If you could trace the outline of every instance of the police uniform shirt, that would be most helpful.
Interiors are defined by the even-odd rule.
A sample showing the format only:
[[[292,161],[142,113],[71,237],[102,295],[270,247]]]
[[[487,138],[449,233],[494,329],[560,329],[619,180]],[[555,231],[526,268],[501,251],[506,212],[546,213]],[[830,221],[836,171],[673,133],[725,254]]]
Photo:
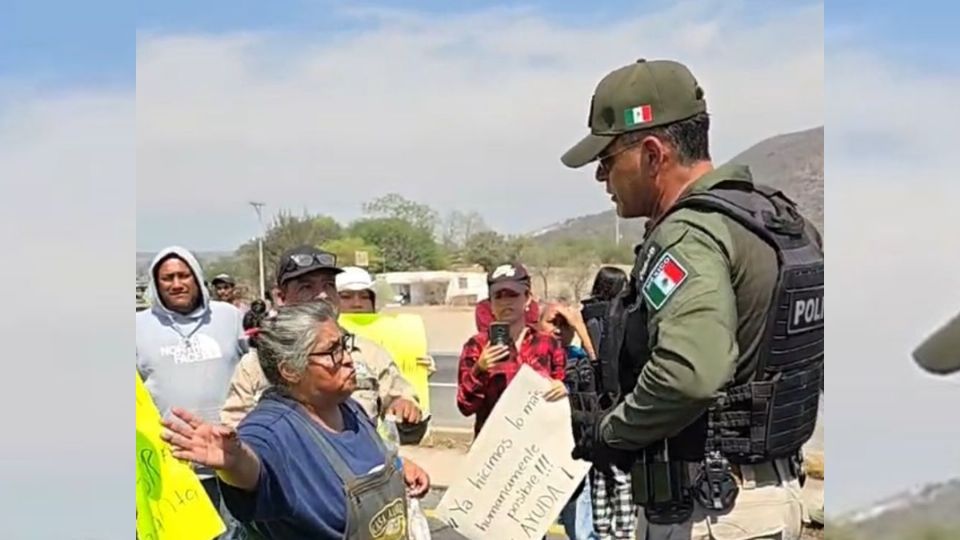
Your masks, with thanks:
[[[636,449],[676,435],[700,416],[732,379],[739,384],[747,381],[755,369],[768,308],[776,285],[778,266],[774,249],[734,220],[719,213],[681,209],[668,216],[651,231],[638,254],[638,264],[648,267],[637,283],[638,293],[648,311],[647,328],[649,353],[633,390],[601,423],[601,436],[609,446],[626,449]],[[725,180],[753,182],[748,167],[726,164],[695,181],[688,193],[705,191]],[[628,319],[627,333],[633,332]],[[810,317],[818,317],[815,308]]]

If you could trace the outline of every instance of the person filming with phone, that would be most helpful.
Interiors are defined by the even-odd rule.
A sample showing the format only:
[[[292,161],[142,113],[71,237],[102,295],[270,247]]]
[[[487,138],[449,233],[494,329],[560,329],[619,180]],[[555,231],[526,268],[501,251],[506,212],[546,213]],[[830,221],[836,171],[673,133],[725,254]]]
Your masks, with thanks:
[[[530,275],[521,264],[504,264],[494,269],[487,277],[488,288],[494,319],[487,331],[476,334],[465,343],[459,361],[457,404],[460,412],[466,416],[475,415],[474,434],[478,435],[494,406],[522,365],[526,364],[543,376],[553,381],[553,385],[543,397],[549,401],[559,400],[567,395],[564,379],[566,356],[564,349],[553,335],[541,331],[525,317],[526,307],[531,298]]]

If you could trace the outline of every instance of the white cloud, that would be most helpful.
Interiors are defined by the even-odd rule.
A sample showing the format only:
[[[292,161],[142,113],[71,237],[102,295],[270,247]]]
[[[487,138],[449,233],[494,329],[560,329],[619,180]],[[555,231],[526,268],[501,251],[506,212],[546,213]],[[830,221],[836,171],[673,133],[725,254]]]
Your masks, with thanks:
[[[267,201],[271,206],[327,212],[342,220],[357,217],[360,203],[386,191],[397,191],[441,209],[477,209],[498,229],[521,233],[557,220],[607,208],[609,203],[587,171],[570,172],[559,163],[559,155],[584,134],[589,98],[597,81],[609,70],[639,58],[673,57],[689,64],[706,89],[714,119],[714,154],[725,159],[768,136],[823,123],[823,6],[792,9],[788,15],[760,21],[742,6],[680,4],[665,11],[628,13],[614,22],[561,24],[533,10],[498,10],[444,17],[395,11],[365,10],[363,15],[373,21],[364,31],[306,40],[261,33],[210,36],[142,34],[139,39],[137,81],[139,244],[151,248],[185,239],[174,235],[186,234],[205,247],[232,247],[256,231],[244,201],[254,198]]]

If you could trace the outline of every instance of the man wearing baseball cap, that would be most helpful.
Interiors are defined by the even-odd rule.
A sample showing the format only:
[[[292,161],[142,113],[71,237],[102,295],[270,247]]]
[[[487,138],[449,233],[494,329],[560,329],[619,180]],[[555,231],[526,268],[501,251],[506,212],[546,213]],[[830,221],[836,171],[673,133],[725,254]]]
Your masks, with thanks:
[[[422,418],[414,389],[403,377],[388,352],[375,343],[360,336],[355,336],[355,349],[351,354],[357,374],[357,388],[353,396],[372,418],[378,418],[389,411],[401,421],[413,424],[419,423]],[[337,264],[336,255],[310,246],[300,246],[287,251],[281,256],[276,270],[277,282],[276,297],[279,305],[321,301],[329,302],[339,310],[340,300],[336,285],[336,277],[344,271]],[[269,384],[260,366],[256,351],[253,350],[242,358],[235,371],[226,400],[220,414],[222,423],[235,428],[256,404],[260,396]]]
[[[526,320],[525,314],[530,295],[530,276],[525,267],[519,264],[502,264],[488,274],[487,281],[495,323],[505,324],[508,329],[506,343],[491,343],[490,333],[479,333],[470,338],[463,347],[459,362],[457,404],[460,411],[466,416],[475,415],[475,435],[479,433],[496,403],[523,364],[528,365],[541,375],[553,381],[553,387],[543,396],[548,400],[553,401],[563,398],[567,392],[563,382],[565,372],[566,354],[555,336],[543,332]]]
[[[714,538],[730,534],[745,538],[800,539],[804,512],[800,497],[801,449],[815,428],[823,368],[823,251],[819,233],[781,193],[754,184],[750,170],[742,165],[713,166],[708,145],[709,120],[703,88],[687,67],[673,60],[640,60],[612,71],[598,83],[589,107],[588,134],[561,157],[562,163],[575,169],[596,161],[595,179],[604,184],[621,217],[650,219],[644,242],[638,249],[630,287],[611,304],[608,342],[620,350],[622,371],[639,374],[619,391],[623,397],[612,408],[578,420],[581,435],[573,456],[631,470],[635,502],[644,507],[648,524],[647,539]],[[642,456],[649,466],[629,466],[631,461]]]
[[[211,283],[217,296],[217,300],[225,302],[232,302],[233,298],[233,294],[236,284],[235,280],[229,275],[224,273],[220,273],[211,280]]]
[[[951,374],[960,371],[960,315],[958,315],[925,339],[913,354],[915,361],[928,372],[941,375]]]
[[[249,310],[249,306],[239,297],[236,285],[236,281],[230,274],[222,273],[214,277],[210,282],[219,301],[230,303],[239,309],[241,313],[245,313]]]

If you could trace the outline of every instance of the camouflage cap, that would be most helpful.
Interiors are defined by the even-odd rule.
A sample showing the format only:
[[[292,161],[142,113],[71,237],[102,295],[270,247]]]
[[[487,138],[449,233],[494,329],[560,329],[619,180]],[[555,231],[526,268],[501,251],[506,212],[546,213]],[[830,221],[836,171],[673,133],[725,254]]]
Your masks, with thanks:
[[[633,131],[671,124],[707,111],[703,90],[687,67],[677,62],[665,60],[648,61],[641,59],[634,63],[620,68],[608,74],[599,82],[592,98],[588,122],[590,133],[561,157],[561,161],[568,167],[579,168],[595,160],[617,135]]]

